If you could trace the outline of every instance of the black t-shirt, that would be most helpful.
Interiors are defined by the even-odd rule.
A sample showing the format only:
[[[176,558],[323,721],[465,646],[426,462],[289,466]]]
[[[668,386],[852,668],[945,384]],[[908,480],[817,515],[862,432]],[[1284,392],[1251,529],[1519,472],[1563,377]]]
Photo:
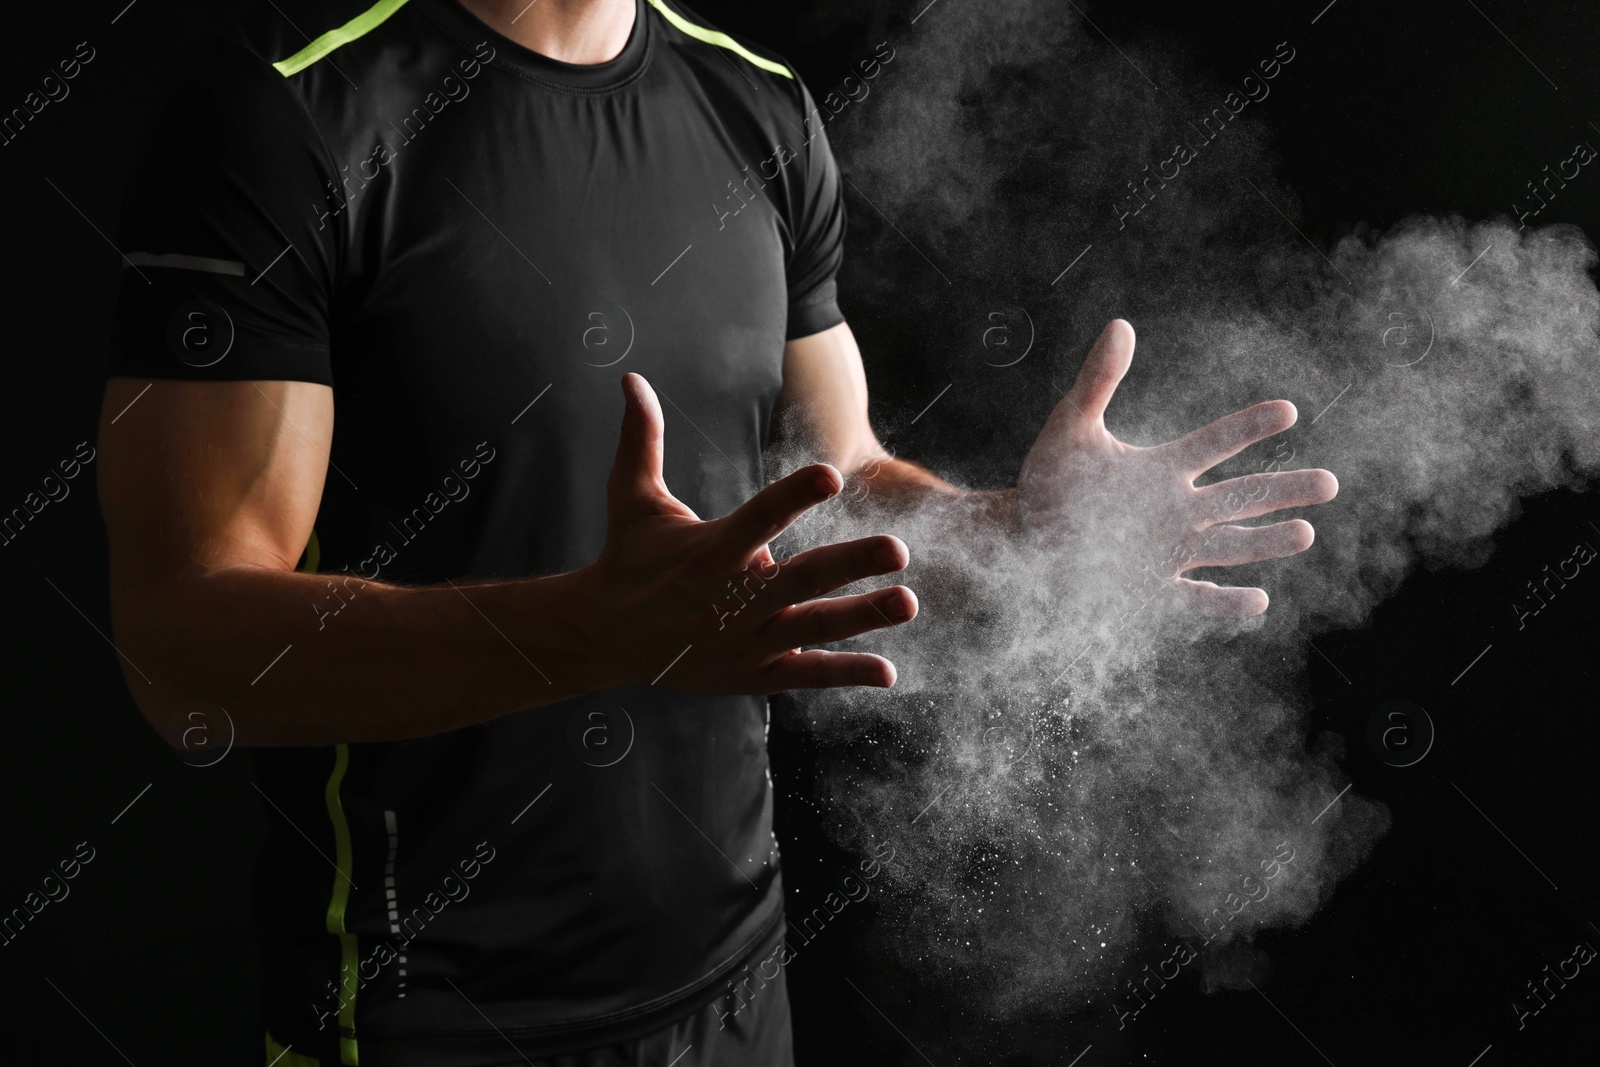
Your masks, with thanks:
[[[616,60],[582,68],[543,58],[491,30],[453,0],[275,0],[222,40],[208,40],[183,59],[186,75],[129,190],[118,246],[129,258],[117,309],[111,374],[151,378],[303,380],[333,386],[336,428],[309,566],[405,584],[520,577],[590,564],[604,543],[605,488],[622,414],[619,375],[642,372],[665,400],[667,485],[703,518],[725,515],[756,491],[785,341],[839,324],[834,282],[845,230],[838,174],[810,96],[780,58],[716,32],[675,1],[641,0],[631,38]],[[766,701],[630,686],[419,741],[257,752],[272,837],[262,858],[257,908],[264,933],[265,1024],[279,1043],[327,1062],[496,1064],[570,1048],[616,1041],[688,1014],[724,991],[725,977],[781,925],[781,891],[765,747]],[[339,622],[330,598],[290,640],[310,643]]]

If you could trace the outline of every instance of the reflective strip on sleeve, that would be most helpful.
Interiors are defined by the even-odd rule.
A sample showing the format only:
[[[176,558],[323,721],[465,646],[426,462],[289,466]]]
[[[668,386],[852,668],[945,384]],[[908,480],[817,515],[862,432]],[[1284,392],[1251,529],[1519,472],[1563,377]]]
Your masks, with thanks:
[[[130,252],[123,257],[130,266],[138,267],[184,269],[231,276],[244,276],[245,266],[242,262],[182,254],[162,253]]]

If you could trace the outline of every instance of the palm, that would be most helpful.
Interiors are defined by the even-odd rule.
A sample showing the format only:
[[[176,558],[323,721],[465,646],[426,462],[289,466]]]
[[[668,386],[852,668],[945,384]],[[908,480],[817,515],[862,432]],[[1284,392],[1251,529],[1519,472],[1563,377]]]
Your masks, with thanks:
[[[669,491],[663,476],[664,422],[657,396],[641,376],[628,373],[622,381],[626,404],[617,455],[607,487],[607,538],[597,562],[582,571],[589,590],[584,602],[594,613],[594,639],[628,651],[623,683],[658,684],[671,671],[669,685],[698,693],[772,693],[792,688],[855,685],[890,686],[896,678],[893,664],[877,655],[815,648],[909,621],[918,613],[915,595],[903,585],[842,596],[828,595],[861,580],[901,571],[908,562],[904,543],[891,536],[874,536],[819,546],[775,562],[770,544],[804,513],[836,495],[844,483],[837,469],[823,463],[806,466],[767,486],[729,514],[706,522]]]
[[[1310,524],[1299,519],[1250,528],[1234,522],[1332,499],[1339,486],[1331,473],[1320,470],[1261,473],[1197,488],[1194,479],[1251,444],[1293,426],[1298,413],[1288,401],[1269,401],[1227,416],[1171,442],[1145,449],[1118,440],[1104,424],[1105,410],[1131,362],[1134,346],[1133,327],[1117,319],[1098,338],[1073,386],[1057,406],[1021,468],[1017,491],[1029,528],[1066,556],[1080,573],[1123,582],[1152,574],[1196,610],[1211,615],[1248,616],[1265,611],[1268,596],[1260,589],[1219,586],[1182,577],[1182,572],[1197,567],[1227,567],[1295,554],[1310,546],[1314,535]]]

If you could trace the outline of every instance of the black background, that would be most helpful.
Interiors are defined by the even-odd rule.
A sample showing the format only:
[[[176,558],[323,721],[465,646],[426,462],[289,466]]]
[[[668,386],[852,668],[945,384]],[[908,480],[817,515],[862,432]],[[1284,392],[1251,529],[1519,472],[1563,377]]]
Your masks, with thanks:
[[[1273,971],[1261,989],[1204,993],[1192,979],[1176,982],[1124,1033],[1103,1015],[993,1024],[962,1011],[962,989],[887,967],[870,948],[872,906],[851,909],[788,969],[801,1063],[1012,1063],[1227,1062],[1455,1064],[1554,1063],[1593,1062],[1600,975],[1589,966],[1520,1031],[1510,1002],[1583,940],[1600,947],[1594,798],[1593,579],[1578,579],[1521,633],[1509,605],[1541,568],[1566,557],[1577,539],[1600,544],[1600,513],[1586,497],[1563,492],[1528,501],[1483,569],[1415,575],[1363,630],[1318,641],[1334,664],[1312,661],[1317,727],[1345,735],[1354,789],[1389,806],[1395,826],[1307,927],[1261,938]],[[98,851],[63,902],[50,904],[0,955],[0,1050],[7,1063],[247,1064],[258,1046],[245,912],[252,850],[265,825],[242,757],[202,771],[176,760],[135,712],[106,639],[105,548],[92,489],[93,466],[0,552],[6,593],[2,909],[9,910],[84,839]],[[1310,39],[1300,91],[1281,93],[1270,120],[1281,180],[1300,195],[1302,231],[1324,244],[1363,222],[1381,227],[1415,212],[1506,215],[1528,179],[1569,154],[1575,139],[1600,143],[1595,50],[1600,10],[1574,3],[1340,1],[1310,26],[1326,2],[1224,3],[1088,7],[1105,36],[1126,45],[1164,40],[1219,83],[1252,63],[1286,22]],[[233,4],[98,2],[33,6],[8,32],[0,105],[8,109],[85,38],[100,52],[63,102],[51,104],[0,157],[6,239],[3,508],[10,509],[94,431],[118,259],[110,244],[127,157],[162,66],[204,19],[223,19]],[[883,38],[911,40],[921,1],[868,15],[841,6],[821,21],[803,5],[698,4],[718,24],[778,47],[820,92]],[[797,911],[834,886],[854,861],[824,840],[812,738],[786,727],[772,736],[786,874]],[[851,279],[915,268],[909,246],[905,263],[850,260],[842,284],[846,311],[863,343],[875,401],[888,410],[915,410],[906,384],[923,353],[851,296]],[[1427,760],[1403,770],[1379,763],[1363,740],[1370,713],[1396,697],[1425,706],[1439,731]],[[1539,217],[1600,233],[1596,179],[1585,174]],[[933,419],[896,441],[900,454],[938,453]],[[852,231],[868,237],[882,222],[852,201]],[[958,1051],[943,1039],[955,1031],[984,1038]],[[1489,644],[1493,648],[1455,685],[1451,680]]]

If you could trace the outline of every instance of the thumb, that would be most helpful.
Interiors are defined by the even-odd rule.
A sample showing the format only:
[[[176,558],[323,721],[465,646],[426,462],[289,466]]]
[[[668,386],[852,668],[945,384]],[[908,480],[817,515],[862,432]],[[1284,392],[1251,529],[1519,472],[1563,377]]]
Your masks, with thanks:
[[[1102,422],[1108,404],[1131,364],[1135,343],[1133,327],[1123,319],[1115,319],[1105,327],[1086,358],[1071,389],[1066,395],[1077,415],[1092,422]]]
[[[642,497],[670,496],[664,482],[662,464],[664,432],[664,419],[657,395],[645,379],[635,372],[622,376],[621,383],[626,404],[616,456],[608,484],[609,502],[614,510],[634,504]]]

